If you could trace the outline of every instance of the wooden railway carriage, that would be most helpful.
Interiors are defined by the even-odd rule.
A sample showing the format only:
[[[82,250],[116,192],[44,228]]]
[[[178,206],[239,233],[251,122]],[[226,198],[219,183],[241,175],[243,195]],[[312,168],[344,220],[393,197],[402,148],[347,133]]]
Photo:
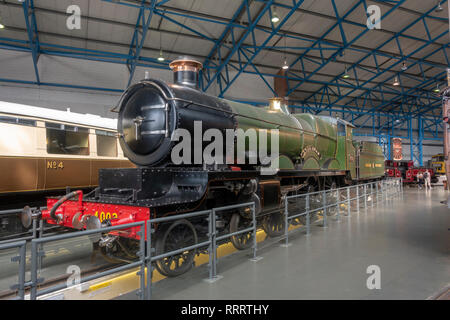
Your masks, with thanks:
[[[60,199],[48,199],[48,210],[42,211],[42,218],[52,223],[80,229],[87,226],[116,225],[238,203],[255,202],[258,224],[271,236],[279,235],[283,228],[282,210],[285,196],[297,193],[328,189],[365,180],[381,179],[384,175],[384,159],[379,146],[366,142],[353,142],[352,124],[343,120],[307,114],[290,114],[287,107],[278,99],[273,99],[267,108],[258,108],[206,95],[197,89],[197,77],[201,64],[191,59],[183,58],[172,62],[175,84],[169,84],[162,81],[146,79],[128,88],[121,98],[117,107],[119,114],[118,124],[119,138],[125,156],[139,167],[132,169],[102,169],[99,173],[99,185],[94,196],[82,198],[80,193],[74,192]],[[225,137],[228,129],[237,132],[235,143],[239,144],[239,139],[245,139],[245,163],[240,163],[235,153],[230,162],[207,163],[203,161],[199,164],[173,163],[171,153],[178,142],[171,137],[177,129],[182,129],[194,135],[199,133],[203,136],[208,129],[218,129]],[[164,252],[166,248],[176,249],[195,242],[207,233],[208,222],[200,219],[192,223],[186,220],[180,220],[167,224],[158,225],[154,237],[157,254]],[[277,129],[279,145],[278,166],[276,171],[262,174],[262,169],[267,169],[261,161],[249,162],[255,152],[250,145],[250,137],[244,135],[249,128],[258,131]],[[109,243],[101,248],[106,256],[122,256],[124,247],[128,254],[139,237],[134,228],[113,238],[107,236],[99,243]],[[194,251],[161,260],[155,265],[162,274],[173,276],[187,271],[192,265]],[[252,222],[248,211],[238,210],[223,215],[216,221],[219,232],[233,231]],[[232,237],[231,241],[237,249],[243,249],[251,245],[250,235]],[[192,141],[192,154],[186,158],[191,160],[203,152],[208,143],[197,145]],[[104,220],[98,218],[98,212],[110,212],[115,216]],[[265,147],[271,152],[271,140],[267,139]],[[195,124],[200,119],[202,125],[198,133]]]
[[[0,102],[0,170],[2,177],[0,184],[0,208],[5,205],[13,205],[11,199],[13,195],[24,198],[24,194],[41,193],[45,192],[63,190],[67,187],[76,188],[90,188],[98,185],[98,170],[102,168],[123,167],[132,167],[131,163],[124,156],[117,139],[117,125],[116,120],[97,116],[69,112],[5,102]]]
[[[125,158],[118,142],[116,120],[92,115],[81,114],[0,101],[0,210],[15,209],[22,207],[26,204],[33,206],[45,205],[44,196],[65,194],[66,187],[90,190],[98,185],[98,170],[102,168],[135,167],[132,163]],[[10,214],[0,216],[0,237],[8,237],[24,230],[16,214]]]

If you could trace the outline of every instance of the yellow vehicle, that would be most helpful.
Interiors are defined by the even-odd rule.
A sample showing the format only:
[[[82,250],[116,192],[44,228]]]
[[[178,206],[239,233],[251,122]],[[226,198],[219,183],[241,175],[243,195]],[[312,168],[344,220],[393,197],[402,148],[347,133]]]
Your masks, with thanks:
[[[438,154],[433,156],[432,157],[431,164],[437,175],[444,175],[446,174],[445,169],[445,163],[444,154]]]

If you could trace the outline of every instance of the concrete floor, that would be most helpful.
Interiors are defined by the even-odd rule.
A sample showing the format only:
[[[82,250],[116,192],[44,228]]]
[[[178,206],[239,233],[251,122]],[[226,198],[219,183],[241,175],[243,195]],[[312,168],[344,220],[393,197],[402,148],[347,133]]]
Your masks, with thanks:
[[[290,238],[291,246],[284,248],[275,243],[257,252],[263,259],[258,262],[249,262],[247,253],[237,252],[218,261],[218,272],[223,278],[211,284],[204,281],[208,274],[207,266],[201,266],[177,278],[165,279],[153,285],[153,299],[425,299],[434,295],[450,283],[450,209],[439,202],[450,194],[438,188],[428,192],[405,188],[403,199],[397,198],[387,204],[356,213],[350,217],[343,217],[341,222],[332,221],[326,229],[315,225],[308,237],[301,231]],[[370,275],[365,272],[370,265],[378,265],[381,271],[381,289],[369,290],[366,285],[367,279]],[[134,292],[118,299],[137,299]]]

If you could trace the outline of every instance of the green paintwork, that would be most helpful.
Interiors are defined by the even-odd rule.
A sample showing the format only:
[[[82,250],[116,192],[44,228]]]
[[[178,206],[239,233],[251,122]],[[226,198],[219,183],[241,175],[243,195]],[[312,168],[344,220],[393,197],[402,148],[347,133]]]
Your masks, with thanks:
[[[359,156],[360,178],[363,179],[368,179],[378,177],[384,175],[385,170],[384,161],[384,156],[381,148],[378,144],[371,142],[354,142],[355,149],[359,149]]]
[[[278,157],[279,164],[279,168],[282,168],[286,170],[291,170],[295,169],[295,167],[290,158],[284,155],[280,155],[279,159]]]
[[[361,178],[365,179],[384,175],[384,157],[381,149],[378,145],[365,142],[353,142],[352,128],[351,124],[330,117],[307,114],[288,114],[282,111],[273,111],[268,108],[259,108],[235,102],[226,101],[230,106],[234,114],[238,129],[246,130],[251,129],[262,130],[279,129],[279,169],[284,170],[334,170],[347,171],[351,179],[358,179],[356,162],[358,158],[356,152],[360,148],[359,165]],[[338,123],[342,128],[342,135],[338,136]],[[248,151],[249,137],[246,137],[246,151]],[[270,134],[268,134],[268,148],[270,153]]]
[[[311,157],[306,159],[302,167],[303,170],[320,170],[320,165],[318,161],[315,158]]]
[[[323,167],[324,169],[333,170],[339,170],[341,169],[339,163],[336,159],[332,159],[328,165],[327,167]]]

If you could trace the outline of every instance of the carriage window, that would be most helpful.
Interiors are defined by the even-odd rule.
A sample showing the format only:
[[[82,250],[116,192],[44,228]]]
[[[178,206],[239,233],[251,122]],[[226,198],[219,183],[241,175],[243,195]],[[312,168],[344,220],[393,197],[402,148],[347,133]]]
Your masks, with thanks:
[[[344,136],[346,135],[345,126],[343,123],[339,122],[337,124],[338,132],[338,136]]]
[[[107,131],[100,130],[96,130],[97,152],[97,156],[117,157],[117,140],[115,134],[115,133]]]
[[[86,128],[54,123],[46,123],[47,152],[51,154],[87,155],[89,155],[89,130]]]
[[[0,116],[0,122],[6,123],[23,125],[32,126],[36,126],[36,121],[34,120],[20,118],[5,116]]]

